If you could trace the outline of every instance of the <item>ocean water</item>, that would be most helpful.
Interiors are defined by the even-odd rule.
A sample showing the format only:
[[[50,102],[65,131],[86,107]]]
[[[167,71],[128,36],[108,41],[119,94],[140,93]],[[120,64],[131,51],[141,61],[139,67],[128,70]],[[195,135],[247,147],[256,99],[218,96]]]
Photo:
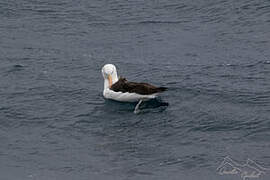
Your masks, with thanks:
[[[99,0],[82,0],[78,1],[66,0],[0,0],[0,180],[7,180],[111,180],[164,180],[244,180],[243,171],[237,170],[235,174],[221,173],[218,168],[226,156],[243,166],[249,158],[264,168],[270,168],[270,1],[266,0],[169,0],[130,1],[124,0],[109,1]],[[158,100],[144,103],[139,114],[133,114],[135,104],[117,102],[105,100],[102,95],[103,87],[102,66],[108,62],[116,65],[119,74],[132,81],[146,82],[161,86],[165,86],[170,89],[161,95]],[[263,173],[256,179],[265,180],[270,179],[270,169],[262,169]]]

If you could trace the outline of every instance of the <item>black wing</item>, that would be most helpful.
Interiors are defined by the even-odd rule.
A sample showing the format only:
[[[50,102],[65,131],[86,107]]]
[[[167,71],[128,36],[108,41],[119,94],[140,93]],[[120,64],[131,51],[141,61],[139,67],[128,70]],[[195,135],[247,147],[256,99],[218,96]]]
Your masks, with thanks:
[[[165,87],[158,87],[151,85],[147,83],[142,83],[130,82],[128,81],[124,78],[120,78],[117,82],[112,85],[110,89],[116,92],[121,92],[125,93],[125,92],[141,94],[142,95],[148,95],[157,93],[162,92],[168,89]]]

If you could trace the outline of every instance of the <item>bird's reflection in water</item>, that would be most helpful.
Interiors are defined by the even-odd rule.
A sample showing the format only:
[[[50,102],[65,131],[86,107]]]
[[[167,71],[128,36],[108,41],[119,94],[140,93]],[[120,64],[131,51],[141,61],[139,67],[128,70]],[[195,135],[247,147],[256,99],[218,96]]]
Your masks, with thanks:
[[[110,100],[105,100],[104,106],[104,110],[107,112],[113,112],[120,113],[127,112],[129,113],[134,111],[135,107],[137,104],[137,102],[121,102]],[[143,101],[140,105],[139,109],[139,113],[146,113],[157,112],[161,112],[165,110],[169,105],[170,104],[164,101],[159,97],[157,98],[146,101]]]

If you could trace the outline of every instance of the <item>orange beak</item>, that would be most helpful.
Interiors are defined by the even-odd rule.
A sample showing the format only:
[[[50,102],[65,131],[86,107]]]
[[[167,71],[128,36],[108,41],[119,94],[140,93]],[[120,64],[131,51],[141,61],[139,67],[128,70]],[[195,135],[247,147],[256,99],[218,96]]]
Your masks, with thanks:
[[[111,75],[108,76],[109,84],[109,88],[111,88],[112,84],[112,79]]]

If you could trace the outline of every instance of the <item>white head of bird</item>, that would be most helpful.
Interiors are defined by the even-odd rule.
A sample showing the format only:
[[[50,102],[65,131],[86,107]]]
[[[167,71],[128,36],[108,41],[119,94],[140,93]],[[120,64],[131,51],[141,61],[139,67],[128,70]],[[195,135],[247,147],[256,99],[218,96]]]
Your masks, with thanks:
[[[112,64],[107,64],[103,66],[102,70],[102,74],[104,78],[104,90],[110,88],[112,85],[113,84],[118,81],[117,71],[115,66]]]

